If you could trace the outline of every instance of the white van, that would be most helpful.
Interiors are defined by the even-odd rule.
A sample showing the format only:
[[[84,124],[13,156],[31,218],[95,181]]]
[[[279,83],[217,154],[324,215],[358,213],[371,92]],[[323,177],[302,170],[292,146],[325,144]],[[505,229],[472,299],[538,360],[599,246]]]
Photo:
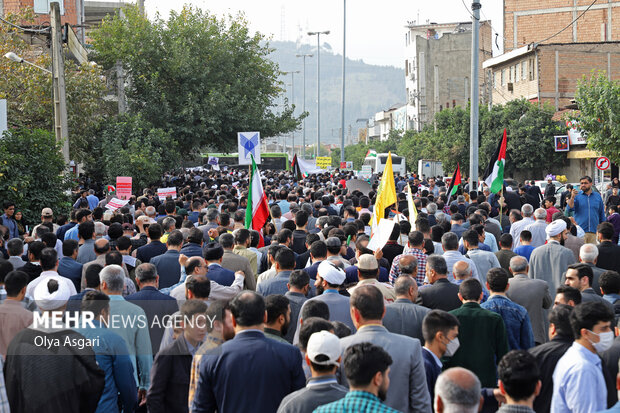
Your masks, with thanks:
[[[367,165],[371,167],[373,173],[375,174],[382,173],[385,168],[387,162],[388,154],[386,153],[381,153],[374,156],[366,157],[362,165]],[[406,175],[406,169],[405,158],[394,154],[390,155],[392,159],[393,172],[402,176]]]

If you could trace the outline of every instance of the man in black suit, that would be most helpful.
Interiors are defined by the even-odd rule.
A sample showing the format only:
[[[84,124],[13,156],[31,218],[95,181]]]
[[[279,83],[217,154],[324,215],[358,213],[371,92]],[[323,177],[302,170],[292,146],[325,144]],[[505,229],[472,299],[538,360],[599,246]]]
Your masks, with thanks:
[[[144,263],[150,262],[150,259],[156,256],[163,254],[167,251],[166,245],[160,241],[162,234],[162,227],[158,224],[154,223],[149,226],[147,230],[150,241],[148,244],[138,248],[136,251],[136,258]]]
[[[549,333],[550,341],[530,349],[529,351],[537,360],[541,375],[542,386],[539,394],[534,402],[534,410],[538,412],[546,412],[550,411],[551,403],[553,392],[553,373],[559,360],[572,345],[574,338],[569,318],[573,309],[570,305],[559,304],[554,307],[549,316]]]
[[[188,404],[187,406],[192,360],[193,356],[204,340],[209,322],[206,317],[207,306],[204,301],[192,299],[185,302],[181,308],[183,332],[173,343],[159,352],[155,358],[151,371],[151,384],[147,393],[147,408],[150,413],[188,413]]]
[[[164,333],[167,318],[179,310],[177,300],[170,296],[162,293],[158,291],[159,285],[159,277],[156,267],[150,263],[145,263],[140,265],[136,268],[135,275],[140,291],[126,296],[126,300],[142,308],[146,315],[149,325],[148,324],[152,348],[152,354],[156,354],[159,349]]]
[[[612,239],[614,235],[614,228],[612,224],[608,222],[603,222],[597,226],[597,238],[599,242],[598,248],[599,252],[596,263],[597,267],[618,272],[620,272],[620,246],[613,243]]]
[[[302,367],[301,352],[294,346],[266,338],[262,330],[267,317],[264,299],[254,291],[242,291],[230,303],[233,324],[236,334],[234,339],[229,340],[202,357],[197,388],[191,411],[195,413],[212,412],[216,410],[221,413],[254,411],[259,412],[276,412],[284,396],[305,386],[305,377]]]
[[[525,187],[527,188],[527,192],[535,198],[535,204],[532,204],[532,205],[534,209],[538,209],[543,198],[542,195],[540,188],[536,185],[535,185],[534,181],[530,181],[530,183],[529,187]]]
[[[428,257],[426,267],[426,277],[431,285],[421,287],[416,302],[418,304],[431,309],[440,309],[446,311],[450,311],[458,308],[462,305],[458,297],[459,286],[450,282],[447,277],[448,268],[445,259],[439,255],[432,255]]]

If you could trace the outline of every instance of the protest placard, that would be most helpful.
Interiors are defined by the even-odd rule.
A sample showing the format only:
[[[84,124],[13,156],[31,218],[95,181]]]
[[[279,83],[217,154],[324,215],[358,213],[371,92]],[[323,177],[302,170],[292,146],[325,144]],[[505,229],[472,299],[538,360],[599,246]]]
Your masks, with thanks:
[[[176,187],[170,187],[166,188],[158,188],[157,193],[158,197],[160,201],[164,201],[168,196],[172,197],[172,199],[176,199],[177,197]]]
[[[130,200],[122,200],[118,198],[112,198],[106,205],[105,207],[110,210],[114,211],[126,205],[129,201]]]
[[[124,177],[118,176],[116,180],[116,196],[120,199],[129,199],[132,194],[132,177]]]

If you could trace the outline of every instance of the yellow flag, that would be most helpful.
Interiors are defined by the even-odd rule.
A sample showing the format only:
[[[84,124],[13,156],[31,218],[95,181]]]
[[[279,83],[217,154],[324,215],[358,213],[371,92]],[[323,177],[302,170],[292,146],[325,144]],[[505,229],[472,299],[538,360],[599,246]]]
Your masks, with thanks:
[[[372,227],[374,228],[378,226],[379,222],[384,216],[384,209],[397,202],[391,155],[389,151],[388,157],[378,190],[376,201],[374,208],[373,223]]]
[[[414,227],[415,229],[415,222],[417,218],[417,210],[414,203],[412,194],[411,189],[409,184],[407,184],[408,189],[407,198],[409,213],[409,221],[413,229]]]

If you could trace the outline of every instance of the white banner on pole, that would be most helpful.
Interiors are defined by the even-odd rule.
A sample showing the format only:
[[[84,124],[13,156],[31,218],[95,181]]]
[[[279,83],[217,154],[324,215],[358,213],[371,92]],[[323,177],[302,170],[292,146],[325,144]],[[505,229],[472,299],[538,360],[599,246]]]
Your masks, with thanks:
[[[261,164],[260,147],[260,132],[238,132],[238,159],[240,165],[252,165],[251,155],[253,155],[255,160],[256,164]]]
[[[0,99],[0,136],[1,138],[3,134],[8,128],[7,104],[7,99]]]

